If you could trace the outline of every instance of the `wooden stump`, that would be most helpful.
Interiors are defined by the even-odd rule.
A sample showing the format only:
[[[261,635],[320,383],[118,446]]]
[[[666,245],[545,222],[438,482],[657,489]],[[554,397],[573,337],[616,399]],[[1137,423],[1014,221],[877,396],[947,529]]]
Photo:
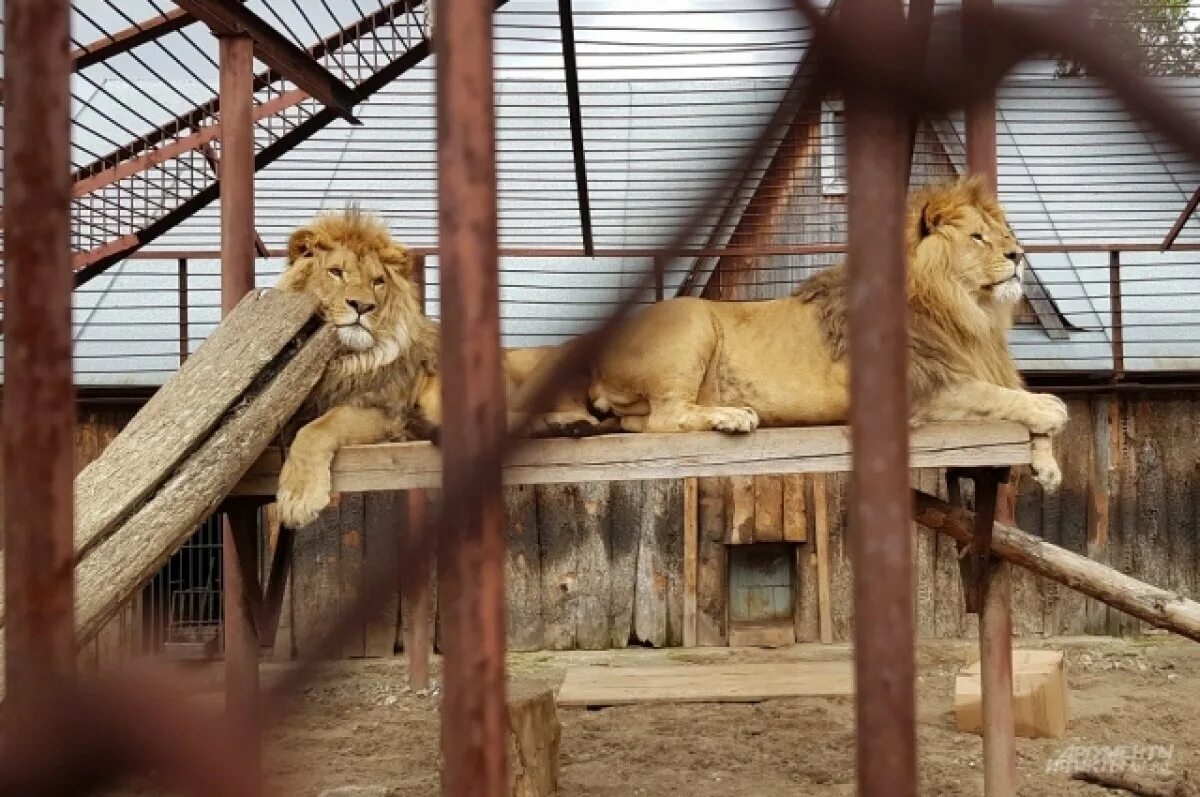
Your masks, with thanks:
[[[509,797],[552,797],[558,793],[559,755],[561,729],[553,690],[542,683],[509,683],[507,703],[509,722]]]

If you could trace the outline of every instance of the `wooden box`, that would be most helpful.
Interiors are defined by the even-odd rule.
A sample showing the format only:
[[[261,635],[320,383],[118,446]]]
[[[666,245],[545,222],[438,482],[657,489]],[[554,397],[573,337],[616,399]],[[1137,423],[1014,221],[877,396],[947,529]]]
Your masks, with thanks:
[[[1060,738],[1065,732],[1068,717],[1067,686],[1063,651],[1035,650],[1013,651],[1013,710],[1016,736],[1031,738]],[[982,704],[980,688],[980,663],[976,661],[961,672],[956,678],[954,702],[956,725],[960,732],[978,734],[982,733]]]

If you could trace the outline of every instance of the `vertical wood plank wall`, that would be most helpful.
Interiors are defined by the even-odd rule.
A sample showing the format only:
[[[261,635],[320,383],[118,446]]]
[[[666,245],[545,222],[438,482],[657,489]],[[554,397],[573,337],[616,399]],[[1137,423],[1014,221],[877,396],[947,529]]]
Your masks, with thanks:
[[[509,542],[507,574],[510,647],[515,650],[681,645],[683,638],[683,482],[662,481],[507,488]],[[1045,496],[1025,472],[1020,474],[1016,521],[1021,528],[1145,580],[1197,597],[1200,585],[1200,393],[1149,393],[1069,397],[1071,420],[1058,445],[1065,483],[1058,496]],[[815,641],[820,638],[818,562],[815,552],[818,491],[811,476],[750,479],[748,485],[717,477],[697,480],[697,642],[701,645],[725,644],[726,541],[734,534],[797,545],[797,639]],[[381,535],[403,531],[396,494],[348,495],[296,538],[296,570],[287,597],[277,655],[292,655],[353,595],[372,564],[371,551]],[[1139,622],[1017,568],[1014,572],[1014,631],[1019,635],[1117,634],[1141,630]],[[947,539],[915,527],[918,631],[925,638],[974,636],[974,618],[963,613],[954,545]],[[831,639],[850,638],[850,564],[844,530],[847,485],[840,475],[825,476],[823,505],[828,524]],[[96,457],[137,409],[127,405],[81,409],[77,441],[78,469]],[[131,603],[80,653],[84,666],[106,666],[138,647],[138,607]],[[411,621],[401,605],[376,616],[342,653],[348,656],[383,656],[399,647],[399,627]],[[942,474],[922,470],[913,474],[914,486],[945,495]]]

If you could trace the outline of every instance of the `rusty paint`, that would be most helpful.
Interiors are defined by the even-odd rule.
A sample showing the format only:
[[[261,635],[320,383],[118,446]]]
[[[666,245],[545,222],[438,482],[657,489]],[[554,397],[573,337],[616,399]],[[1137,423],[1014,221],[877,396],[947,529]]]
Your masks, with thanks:
[[[73,500],[75,404],[72,369],[70,237],[69,108],[68,84],[71,67],[68,43],[69,3],[65,0],[6,0],[4,27],[5,107],[4,176],[6,257],[4,275],[6,297],[3,423],[4,469],[5,629],[6,722],[13,728],[31,724],[74,672]],[[8,743],[21,746],[20,734],[9,734]]]
[[[848,246],[852,464],[849,530],[854,557],[854,632],[856,687],[858,793],[867,797],[915,797],[917,790],[914,625],[907,380],[907,310],[904,297],[905,271],[903,224],[907,167],[907,116],[884,95],[860,90],[846,94],[848,205]],[[846,23],[860,27],[862,48],[884,53],[904,24],[899,0],[846,0],[843,7]]]
[[[443,618],[445,666],[442,711],[443,794],[451,797],[507,794],[505,667],[505,533],[500,460],[507,434],[500,345],[493,61],[493,25],[491,4],[477,0],[440,0],[435,33],[437,100],[441,324],[443,495],[443,520],[439,543],[439,608]]]

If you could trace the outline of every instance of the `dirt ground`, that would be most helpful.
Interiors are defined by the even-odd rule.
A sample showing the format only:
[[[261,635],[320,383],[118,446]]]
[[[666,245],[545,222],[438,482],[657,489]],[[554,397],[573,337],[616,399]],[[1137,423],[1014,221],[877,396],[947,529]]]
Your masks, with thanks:
[[[658,797],[686,790],[687,797],[771,797],[775,795],[850,795],[854,793],[854,720],[852,699],[802,698],[750,704],[702,704],[617,707],[599,710],[560,709],[562,797]],[[1090,755],[1120,767],[1121,754],[1148,755],[1153,765],[1193,784],[1200,767],[1194,740],[1200,739],[1200,645],[1161,636],[1133,640],[1077,639],[1018,641],[1017,648],[1052,647],[1066,650],[1070,693],[1070,722],[1064,739],[1018,739],[1021,796],[1116,794],[1067,778],[1068,762]],[[339,662],[299,697],[287,725],[269,734],[266,768],[278,794],[335,797],[427,797],[438,794],[438,694],[413,694],[406,686],[402,659]],[[981,740],[953,730],[952,699],[954,676],[976,649],[970,642],[923,643],[919,652],[919,722],[922,795],[982,795]],[[569,665],[621,666],[672,663],[684,668],[700,662],[849,658],[847,646],[804,645],[784,650],[643,650],[512,655],[510,677],[556,684]]]

